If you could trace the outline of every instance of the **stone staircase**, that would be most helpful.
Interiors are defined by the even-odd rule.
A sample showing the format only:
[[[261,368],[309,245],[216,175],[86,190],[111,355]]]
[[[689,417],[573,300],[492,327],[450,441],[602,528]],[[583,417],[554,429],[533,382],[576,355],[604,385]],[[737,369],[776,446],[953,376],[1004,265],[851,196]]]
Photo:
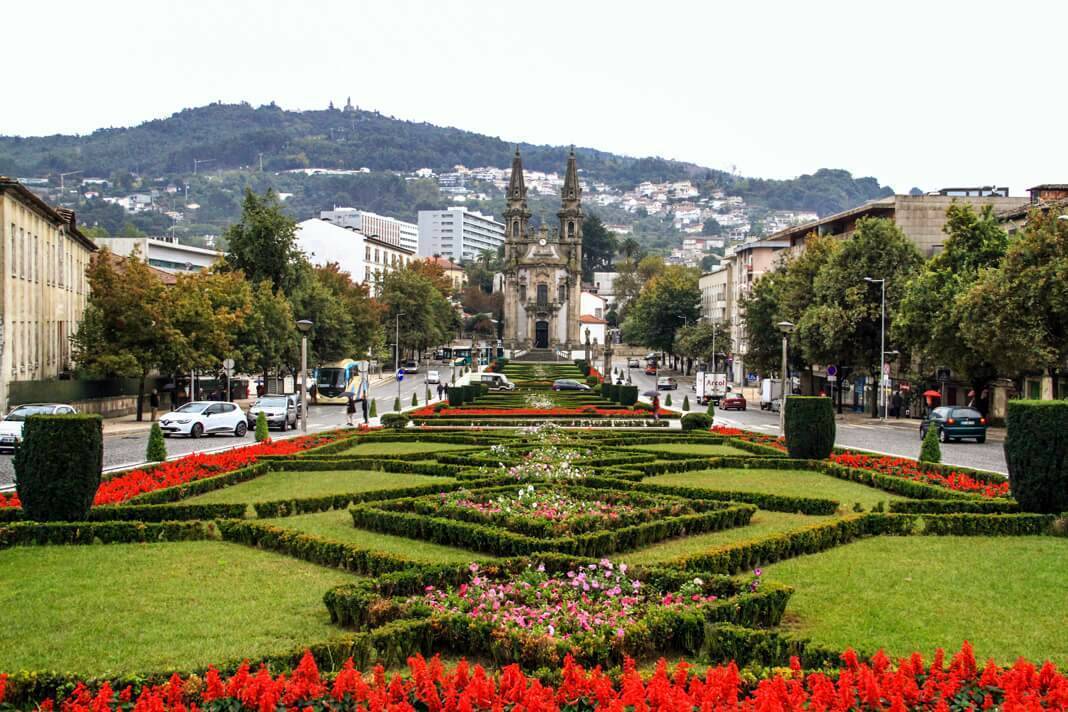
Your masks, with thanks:
[[[509,359],[513,362],[526,363],[552,363],[564,361],[554,349],[531,349]]]

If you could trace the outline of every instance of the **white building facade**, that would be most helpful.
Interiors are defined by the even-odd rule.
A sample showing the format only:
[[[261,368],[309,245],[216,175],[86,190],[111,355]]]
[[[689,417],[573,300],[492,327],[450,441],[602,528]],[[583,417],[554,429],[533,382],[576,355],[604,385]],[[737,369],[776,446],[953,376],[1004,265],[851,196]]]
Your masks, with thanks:
[[[130,256],[136,249],[142,259],[152,266],[172,274],[177,274],[198,272],[211,267],[214,263],[223,257],[223,253],[214,250],[181,244],[175,239],[168,237],[108,237],[95,239],[98,247],[107,247],[112,253],[122,256]]]
[[[415,254],[419,254],[419,230],[417,224],[349,207],[336,207],[332,210],[320,212],[320,218],[340,226],[354,229],[364,234],[401,247]]]
[[[456,262],[476,260],[481,252],[488,249],[496,252],[505,241],[505,225],[481,213],[469,211],[462,207],[451,207],[443,210],[425,210],[419,212],[418,222],[419,242],[418,254],[423,257],[438,255],[449,258]]]
[[[370,237],[352,228],[343,228],[327,220],[314,218],[298,223],[296,232],[297,244],[313,264],[320,266],[330,263],[337,263],[342,271],[348,272],[353,283],[369,285],[372,294],[376,293],[378,283],[385,274],[398,269],[402,269],[416,259],[414,252],[377,238]]]

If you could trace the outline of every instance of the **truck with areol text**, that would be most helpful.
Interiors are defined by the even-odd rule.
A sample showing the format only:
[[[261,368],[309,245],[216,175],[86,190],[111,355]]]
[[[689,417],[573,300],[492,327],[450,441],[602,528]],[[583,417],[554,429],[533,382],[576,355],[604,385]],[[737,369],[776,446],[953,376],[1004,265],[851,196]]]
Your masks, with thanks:
[[[727,383],[727,375],[723,373],[717,373],[697,371],[695,381],[695,388],[697,400],[700,404],[705,405],[712,403],[717,405],[730,389]]]

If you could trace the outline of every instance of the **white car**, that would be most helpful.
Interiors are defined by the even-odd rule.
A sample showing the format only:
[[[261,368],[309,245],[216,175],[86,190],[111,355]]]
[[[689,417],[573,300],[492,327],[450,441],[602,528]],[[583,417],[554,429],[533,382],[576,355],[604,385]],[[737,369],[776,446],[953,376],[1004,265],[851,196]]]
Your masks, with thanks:
[[[440,384],[440,379],[439,372],[436,370],[427,370],[426,383],[429,384]]]
[[[237,404],[229,402],[201,401],[193,401],[182,406],[174,411],[164,414],[159,421],[164,437],[172,435],[186,435],[194,439],[203,435],[231,434],[237,437],[244,437],[248,429],[245,414]]]
[[[45,415],[76,414],[76,409],[69,405],[63,404],[51,403],[47,404],[25,404],[18,406],[9,412],[0,423],[0,452],[14,452],[16,446],[21,441],[25,420],[32,415]]]

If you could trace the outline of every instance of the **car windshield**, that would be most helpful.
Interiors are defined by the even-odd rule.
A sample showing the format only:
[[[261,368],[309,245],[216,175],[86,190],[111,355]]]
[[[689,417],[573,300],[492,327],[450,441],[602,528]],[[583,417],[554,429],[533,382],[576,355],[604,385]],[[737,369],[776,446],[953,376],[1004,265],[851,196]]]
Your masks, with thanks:
[[[190,402],[178,408],[173,412],[182,413],[200,413],[213,404],[209,402]]]
[[[40,406],[20,406],[7,415],[5,420],[10,421],[25,421],[27,417],[34,415],[47,414],[51,414],[55,406],[45,405]]]
[[[284,397],[265,397],[256,401],[256,406],[265,407],[284,407],[287,403],[287,399]]]
[[[977,419],[982,417],[981,413],[975,409],[967,408],[959,408],[954,410],[953,417],[960,418],[973,418]]]

